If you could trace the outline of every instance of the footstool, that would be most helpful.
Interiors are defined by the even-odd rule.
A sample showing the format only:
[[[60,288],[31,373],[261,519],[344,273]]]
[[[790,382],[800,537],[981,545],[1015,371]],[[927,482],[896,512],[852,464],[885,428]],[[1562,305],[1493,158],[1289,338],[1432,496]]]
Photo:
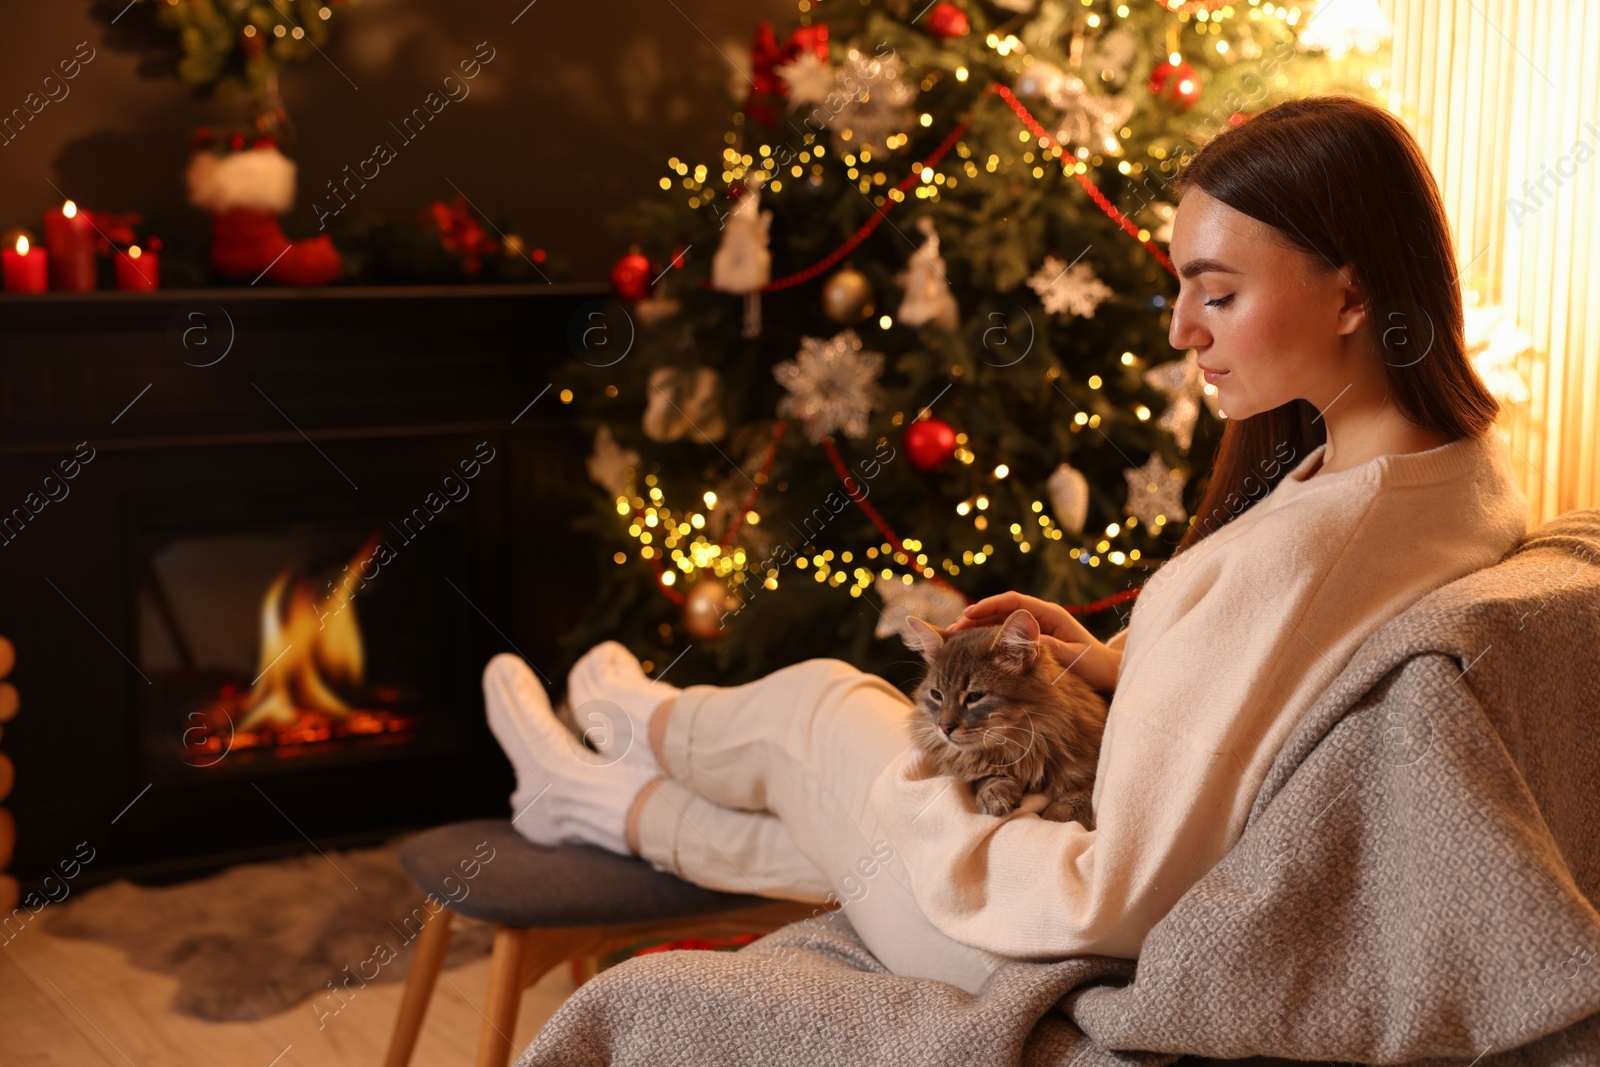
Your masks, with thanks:
[[[497,925],[475,1067],[507,1067],[513,1052],[512,1041],[522,992],[556,965],[575,956],[603,954],[651,938],[722,937],[745,933],[766,933],[815,913],[818,905],[708,890],[656,870],[647,862],[586,846],[541,847],[526,841],[505,818],[453,823],[418,834],[401,846],[400,864],[417,885],[443,906],[423,923],[384,1066],[403,1067],[409,1063],[449,942],[451,921],[455,913]]]

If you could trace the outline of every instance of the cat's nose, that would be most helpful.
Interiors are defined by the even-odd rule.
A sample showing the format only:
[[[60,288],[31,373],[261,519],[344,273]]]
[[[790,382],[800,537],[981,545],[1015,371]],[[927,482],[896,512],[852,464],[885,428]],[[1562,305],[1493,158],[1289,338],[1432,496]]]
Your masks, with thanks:
[[[937,724],[947,737],[953,734],[953,731],[957,728],[958,723],[953,722],[948,724],[942,723]]]

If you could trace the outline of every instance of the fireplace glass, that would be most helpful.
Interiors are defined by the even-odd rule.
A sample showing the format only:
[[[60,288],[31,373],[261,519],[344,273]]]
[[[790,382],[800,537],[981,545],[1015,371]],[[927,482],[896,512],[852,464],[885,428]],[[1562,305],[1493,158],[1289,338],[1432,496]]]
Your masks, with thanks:
[[[136,604],[139,670],[143,677],[142,760],[150,781],[169,784],[386,758],[412,746],[451,747],[457,716],[440,713],[463,704],[462,600],[450,579],[459,565],[460,530],[447,520],[410,541],[383,521],[345,518],[260,524],[253,528],[153,534],[140,539]]]

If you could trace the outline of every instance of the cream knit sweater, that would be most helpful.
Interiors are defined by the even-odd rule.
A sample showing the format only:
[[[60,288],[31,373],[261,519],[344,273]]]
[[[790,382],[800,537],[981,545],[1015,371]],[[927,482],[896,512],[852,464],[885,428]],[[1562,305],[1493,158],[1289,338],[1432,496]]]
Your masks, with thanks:
[[[1381,456],[1353,468],[1318,475],[1325,444],[1296,460],[1285,445],[1278,460],[1291,468],[1272,489],[1214,533],[1158,568],[1134,603],[1091,798],[1098,828],[1040,820],[1036,797],[1003,819],[978,813],[969,788],[946,776],[915,778],[913,748],[889,765],[872,786],[871,802],[910,873],[915,897],[934,926],[955,940],[1000,955],[1040,960],[1088,953],[1136,959],[1147,932],[1237,841],[1266,772],[1292,728],[1372,632],[1432,590],[1502,559],[1527,532],[1527,502],[1513,480],[1506,442],[1495,432],[1419,452]]]

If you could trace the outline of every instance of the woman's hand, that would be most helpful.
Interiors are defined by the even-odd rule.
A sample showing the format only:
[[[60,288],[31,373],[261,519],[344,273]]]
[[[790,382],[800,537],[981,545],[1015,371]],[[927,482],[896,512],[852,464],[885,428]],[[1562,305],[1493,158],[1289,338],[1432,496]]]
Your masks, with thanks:
[[[1040,643],[1064,666],[1100,692],[1109,693],[1116,687],[1122,654],[1120,650],[1109,648],[1091,634],[1061,606],[1015,592],[1008,592],[980,600],[968,606],[958,620],[945,629],[952,632],[977,626],[1000,625],[1014,610],[1025,609],[1038,621],[1041,630]]]

